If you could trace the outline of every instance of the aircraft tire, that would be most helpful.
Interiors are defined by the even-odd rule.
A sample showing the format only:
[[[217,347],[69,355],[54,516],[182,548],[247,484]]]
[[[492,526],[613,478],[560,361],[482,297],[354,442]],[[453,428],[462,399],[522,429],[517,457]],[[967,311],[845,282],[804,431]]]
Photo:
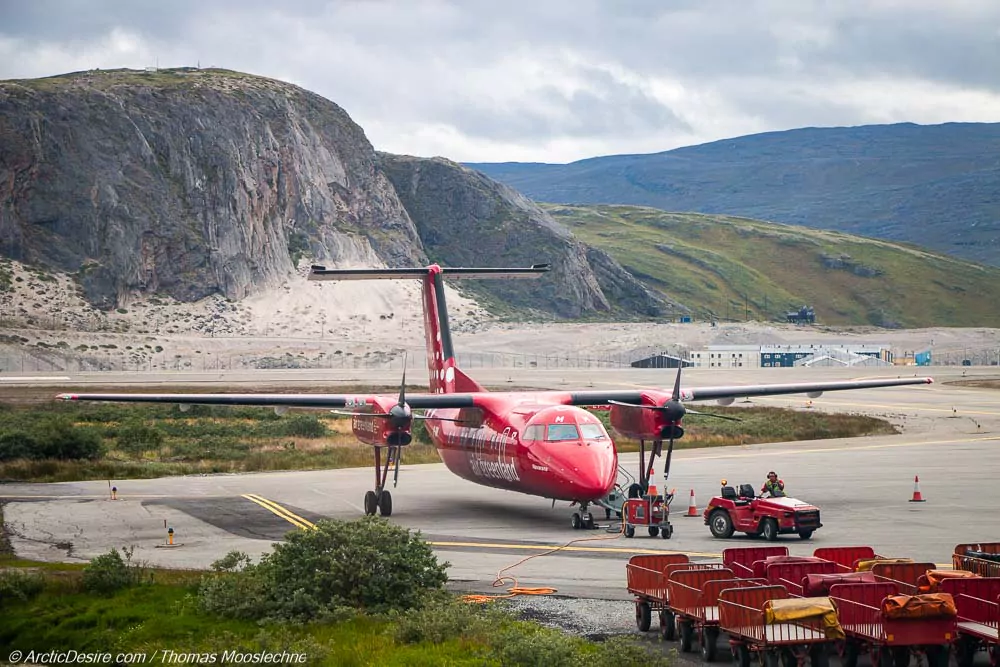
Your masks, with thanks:
[[[573,529],[581,529],[583,523],[582,518],[579,513],[573,513],[571,520],[572,525]]]
[[[386,490],[383,490],[380,500],[378,504],[380,513],[382,516],[389,517],[392,513],[392,500],[390,492]]]
[[[377,497],[375,491],[368,491],[365,495],[364,504],[365,515],[373,516],[377,510]]]

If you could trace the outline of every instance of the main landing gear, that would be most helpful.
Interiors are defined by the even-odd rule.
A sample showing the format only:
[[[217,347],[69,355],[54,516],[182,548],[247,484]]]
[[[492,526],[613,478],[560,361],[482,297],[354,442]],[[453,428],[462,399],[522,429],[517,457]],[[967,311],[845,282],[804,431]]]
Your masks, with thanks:
[[[374,447],[374,460],[376,487],[374,491],[366,492],[364,500],[364,510],[366,515],[375,515],[378,511],[384,518],[392,515],[392,498],[390,492],[385,488],[390,465],[396,460],[394,484],[398,478],[398,469],[399,447],[390,447],[384,465],[381,460],[381,447]]]

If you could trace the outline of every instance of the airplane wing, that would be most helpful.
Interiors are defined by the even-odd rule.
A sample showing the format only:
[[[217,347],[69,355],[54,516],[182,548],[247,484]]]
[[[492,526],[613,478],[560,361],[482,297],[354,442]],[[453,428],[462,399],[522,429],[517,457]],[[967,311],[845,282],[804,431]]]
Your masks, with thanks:
[[[172,403],[186,405],[217,405],[314,408],[322,409],[343,408],[361,408],[389,395],[363,394],[268,394],[264,393],[244,394],[175,394],[149,393],[103,394],[72,393],[57,395],[61,400],[156,403]],[[419,393],[406,395],[406,403],[413,409],[434,409],[476,407],[489,398],[497,398],[512,395],[529,400],[536,398],[542,403],[588,406],[607,405],[613,401],[624,403],[640,403],[644,394],[654,391],[670,391],[651,388],[647,390],[595,390],[572,392],[546,390],[514,392],[473,392],[446,394],[436,393]],[[678,398],[682,401],[692,401],[802,393],[817,397],[824,392],[933,383],[932,377],[919,378],[915,377],[780,384],[768,384],[697,387],[680,389]]]
[[[827,391],[851,390],[922,384],[931,384],[934,379],[927,377],[897,378],[778,384],[770,384],[694,387],[680,389],[678,398],[682,401],[693,401],[803,393],[815,398]],[[580,406],[607,403],[609,399],[624,402],[637,402],[643,392],[637,391],[620,392],[588,391],[573,393],[572,404]]]

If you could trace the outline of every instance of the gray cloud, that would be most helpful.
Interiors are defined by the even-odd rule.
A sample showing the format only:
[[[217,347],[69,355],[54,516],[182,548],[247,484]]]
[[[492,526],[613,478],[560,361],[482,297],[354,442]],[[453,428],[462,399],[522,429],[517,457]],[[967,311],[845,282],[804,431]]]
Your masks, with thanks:
[[[261,0],[179,0],[167,3],[126,0],[35,0],[30,3],[3,2],[0,11],[0,78],[23,78],[96,67],[214,65],[285,79],[324,95],[347,110],[380,150],[421,155],[439,154],[461,160],[571,160],[598,154],[654,151],[741,134],[802,126],[906,121],[932,123],[953,120],[1000,121],[1000,6],[995,0],[687,0],[633,0],[625,4],[593,0],[512,0],[502,3],[480,0],[287,0],[281,3]]]

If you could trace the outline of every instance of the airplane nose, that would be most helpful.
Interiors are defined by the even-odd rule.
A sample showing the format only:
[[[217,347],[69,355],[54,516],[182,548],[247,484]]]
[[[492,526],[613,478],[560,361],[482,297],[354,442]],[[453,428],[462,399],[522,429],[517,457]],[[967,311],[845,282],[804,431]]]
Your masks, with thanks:
[[[566,443],[545,443],[535,448],[535,452],[548,468],[557,474],[562,482],[563,491],[575,499],[590,500],[606,496],[614,486],[617,475],[617,462],[614,447],[605,442],[584,442]]]

